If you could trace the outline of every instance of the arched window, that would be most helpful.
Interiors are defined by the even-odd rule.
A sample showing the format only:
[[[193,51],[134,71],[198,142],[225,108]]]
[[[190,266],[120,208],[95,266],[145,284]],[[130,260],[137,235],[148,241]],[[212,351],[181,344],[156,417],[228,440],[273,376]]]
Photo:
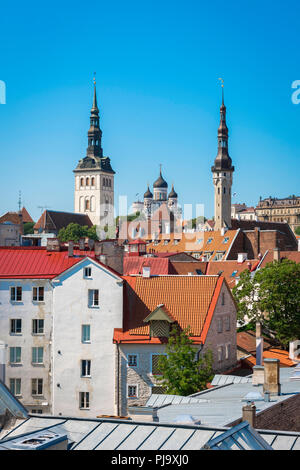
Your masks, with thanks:
[[[111,179],[109,179],[109,187],[111,187]]]
[[[91,200],[87,199],[85,201],[85,211],[91,210],[90,209],[90,201]]]
[[[90,200],[90,209],[93,213],[95,210],[95,196],[92,196]]]
[[[103,186],[106,186],[106,180],[107,179],[103,178]]]
[[[90,182],[89,178],[87,176],[86,181],[86,186],[89,186]]]
[[[224,186],[224,195],[226,192],[226,188]]]
[[[93,176],[91,179],[91,186],[95,186],[95,179]]]
[[[83,187],[84,185],[84,180],[83,176],[80,180],[80,186]]]

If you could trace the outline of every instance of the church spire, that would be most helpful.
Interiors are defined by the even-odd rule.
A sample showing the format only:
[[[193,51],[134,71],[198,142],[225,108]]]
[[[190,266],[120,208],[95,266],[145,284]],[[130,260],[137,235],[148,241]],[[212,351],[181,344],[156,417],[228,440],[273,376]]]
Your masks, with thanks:
[[[228,130],[226,122],[226,107],[224,103],[224,83],[223,79],[218,79],[221,80],[222,92],[222,103],[220,109],[220,124],[218,130],[218,153],[211,171],[225,170],[229,170],[234,171],[234,167],[232,165],[232,161],[229,155],[228,150]]]
[[[101,146],[102,132],[100,128],[99,121],[99,111],[97,103],[96,80],[94,76],[94,85],[93,102],[91,110],[90,119],[90,127],[88,133],[88,141],[87,156],[92,157],[103,157],[103,151]]]

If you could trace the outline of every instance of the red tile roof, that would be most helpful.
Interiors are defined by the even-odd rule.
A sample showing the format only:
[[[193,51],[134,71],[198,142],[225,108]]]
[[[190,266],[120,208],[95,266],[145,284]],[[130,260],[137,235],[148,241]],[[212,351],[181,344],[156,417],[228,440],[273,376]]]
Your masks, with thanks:
[[[244,331],[242,332],[238,332],[237,335],[237,348],[240,349],[246,353],[244,354],[255,354],[256,352],[256,333],[252,331]],[[264,349],[268,349],[271,348],[271,344],[265,336],[264,339],[264,343],[263,341]]]
[[[151,276],[152,275],[176,274],[168,258],[156,258],[138,257],[124,256],[123,261],[123,275],[138,274],[142,274],[143,270],[143,267],[150,267]]]
[[[280,259],[288,259],[297,263],[300,263],[300,251],[281,251],[279,252],[280,256]],[[259,267],[261,268],[265,267],[267,263],[270,263],[274,261],[274,250],[269,250],[266,254],[261,263]]]
[[[295,366],[296,362],[291,360],[289,357],[289,352],[282,350],[274,348],[263,351],[263,359],[271,358],[278,359],[279,359],[280,363],[280,367],[291,367]],[[243,362],[251,366],[257,365],[256,364],[256,360],[255,356],[252,355],[242,360],[244,361]]]
[[[150,278],[123,276],[126,282],[124,286],[124,318],[123,329],[115,329],[114,341],[132,343],[138,342],[158,344],[166,341],[165,339],[149,337],[150,331],[149,324],[144,324],[144,319],[160,305],[164,305],[182,329],[190,327],[193,341],[197,343],[204,343],[211,321],[224,279],[223,277],[213,276],[161,276]]]
[[[181,275],[187,275],[191,272],[193,275],[202,274],[206,274],[208,263],[209,262],[191,261],[171,261],[171,263],[173,267],[176,274]],[[198,270],[199,272],[196,271]]]
[[[213,261],[209,262],[207,267],[206,274],[211,275],[215,275],[220,273],[221,275],[225,277],[228,284],[231,289],[236,285],[235,281],[244,270],[249,269],[253,272],[259,264],[259,260],[246,260],[242,263],[238,263],[237,260]],[[251,266],[248,264],[250,262]]]
[[[34,222],[30,215],[29,214],[25,207],[23,207],[21,212],[22,214],[23,223],[32,223]]]

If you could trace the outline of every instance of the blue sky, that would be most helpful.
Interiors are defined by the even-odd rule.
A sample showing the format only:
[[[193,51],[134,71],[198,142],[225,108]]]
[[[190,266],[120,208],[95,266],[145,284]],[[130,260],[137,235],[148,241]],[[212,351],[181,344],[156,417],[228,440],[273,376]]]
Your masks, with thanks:
[[[292,81],[299,79],[299,2],[289,2],[191,1],[132,1],[54,2],[17,2],[1,5],[0,32],[0,78],[7,86],[6,105],[0,105],[0,148],[1,168],[0,213],[18,208],[18,191],[22,191],[23,202],[36,221],[42,211],[37,206],[48,206],[55,210],[73,211],[73,171],[79,159],[85,156],[91,104],[93,71],[97,72],[98,103],[100,107],[104,154],[110,157],[115,172],[115,196],[126,194],[130,203],[137,193],[144,195],[148,181],[151,185],[158,176],[160,162],[170,187],[173,181],[181,204],[204,204],[206,217],[213,216],[213,190],[211,169],[217,150],[217,132],[221,94],[218,77],[224,78],[230,153],[235,167],[233,190],[237,195],[233,201],[255,205],[261,197],[299,195],[300,153],[299,126],[300,106],[292,103]]]

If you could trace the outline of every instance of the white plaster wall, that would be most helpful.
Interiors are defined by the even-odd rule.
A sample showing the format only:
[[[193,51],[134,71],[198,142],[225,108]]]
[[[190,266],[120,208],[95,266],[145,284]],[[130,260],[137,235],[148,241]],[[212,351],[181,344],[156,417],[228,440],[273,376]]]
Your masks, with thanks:
[[[17,397],[30,412],[32,408],[43,409],[43,412],[47,413],[51,412],[51,377],[49,373],[51,370],[51,357],[50,344],[52,332],[52,289],[48,280],[0,280],[0,341],[4,341],[7,345],[6,362],[6,379],[5,383],[9,388],[10,382],[10,378],[21,378],[21,395]],[[43,396],[36,398],[31,395],[31,378],[43,378]],[[32,365],[32,347],[44,347],[44,361],[43,365]],[[9,364],[9,347],[21,347],[21,364]],[[44,302],[32,302],[32,286],[44,286]],[[36,336],[32,334],[32,319],[44,319],[44,334]],[[22,302],[10,302],[10,287],[14,286],[22,286]],[[21,334],[10,334],[10,319],[22,319],[22,330]]]
[[[62,276],[60,284],[54,284],[53,305],[54,326],[53,331],[53,362],[54,366],[53,377],[53,413],[72,416],[85,417],[95,417],[100,414],[115,414],[115,346],[112,341],[114,328],[122,328],[123,292],[122,281],[111,273],[88,259],[79,266],[75,266],[71,272]],[[99,289],[99,308],[88,308],[88,289]],[[79,410],[79,392],[90,392],[90,410]],[[85,344],[81,342],[81,324],[91,324],[91,344]],[[83,359],[91,359],[91,378],[81,378],[81,363]],[[83,279],[83,269],[86,265],[92,267],[92,279]]]

